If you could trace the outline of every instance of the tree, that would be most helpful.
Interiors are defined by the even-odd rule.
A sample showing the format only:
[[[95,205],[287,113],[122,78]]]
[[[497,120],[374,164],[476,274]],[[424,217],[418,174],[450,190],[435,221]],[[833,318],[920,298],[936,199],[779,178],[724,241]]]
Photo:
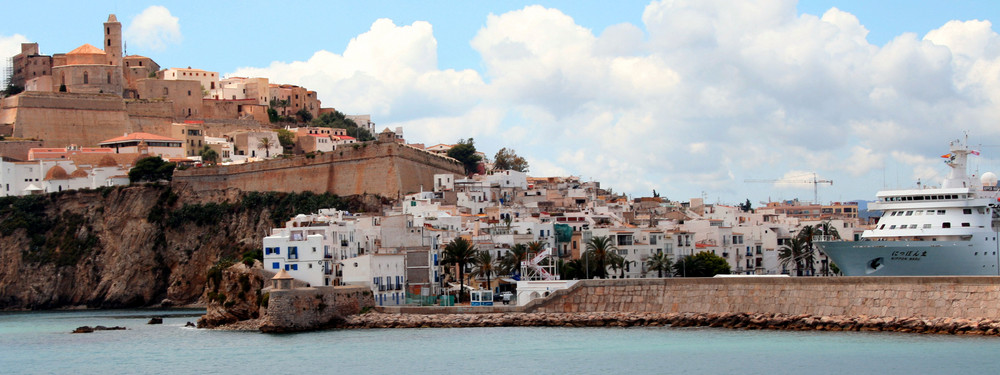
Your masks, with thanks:
[[[270,158],[269,150],[272,145],[272,142],[270,138],[266,136],[265,136],[258,139],[258,146],[257,144],[258,149],[264,150],[266,155],[266,158]]]
[[[473,260],[476,267],[473,273],[474,276],[479,277],[486,277],[486,289],[491,289],[491,276],[497,272],[497,259],[488,251],[477,252]]]
[[[206,145],[199,153],[203,161],[203,162],[215,164],[218,160],[218,153],[213,149]]]
[[[806,255],[808,245],[800,236],[786,240],[784,245],[778,250],[778,260],[783,267],[787,267],[789,265],[794,265],[797,276],[802,276],[804,267],[802,262],[807,258]]]
[[[521,262],[526,260],[528,249],[525,244],[516,244],[501,258],[501,272],[508,275],[516,276],[515,279],[520,279],[519,275],[520,273]]]
[[[279,143],[283,149],[283,154],[291,154],[295,144],[295,134],[289,130],[283,129],[278,129],[277,131]]]
[[[801,240],[805,242],[805,247],[804,252],[802,255],[802,260],[804,267],[803,271],[809,271],[806,273],[810,276],[815,274],[814,264],[815,258],[815,248],[813,243],[814,237],[819,234],[818,228],[807,224],[800,229],[798,236]]]
[[[646,265],[650,271],[655,270],[659,278],[662,278],[665,270],[669,276],[672,272],[673,262],[667,254],[662,252],[659,252],[654,254],[646,261]]]
[[[446,245],[444,251],[443,262],[447,264],[452,264],[458,268],[460,285],[459,296],[460,301],[464,292],[464,268],[473,261],[476,251],[475,247],[467,240],[461,237],[457,237]]]
[[[458,160],[464,167],[466,175],[470,176],[476,173],[478,169],[478,165],[482,158],[476,152],[473,138],[469,138],[467,139],[460,139],[458,143],[447,152],[447,156]]]
[[[312,120],[312,125],[320,127],[335,128],[345,129],[347,135],[355,138],[360,142],[370,141],[375,139],[368,129],[360,126],[342,113],[338,111],[325,113]]]
[[[313,114],[306,109],[307,108],[303,108],[296,112],[296,115],[302,123],[309,123],[313,118]]]
[[[730,274],[730,267],[727,261],[723,258],[717,255],[704,251],[693,255],[687,255],[673,265],[675,274],[684,275],[688,277],[712,277],[718,274]]]
[[[738,205],[738,208],[743,212],[749,212],[752,210],[752,206],[750,201],[748,198],[745,203],[741,204]]]
[[[495,154],[493,169],[496,170],[512,170],[522,172],[528,172],[529,168],[528,162],[522,157],[517,155],[513,149],[502,148]]]
[[[587,254],[590,260],[594,261],[596,265],[597,277],[602,278],[606,277],[608,261],[614,259],[610,254],[614,251],[618,250],[614,245],[610,236],[600,236],[598,237],[593,237],[587,242],[585,246]]]
[[[166,162],[161,158],[156,156],[141,158],[129,172],[129,178],[131,183],[146,181],[154,182],[163,180],[170,181],[176,164]]]

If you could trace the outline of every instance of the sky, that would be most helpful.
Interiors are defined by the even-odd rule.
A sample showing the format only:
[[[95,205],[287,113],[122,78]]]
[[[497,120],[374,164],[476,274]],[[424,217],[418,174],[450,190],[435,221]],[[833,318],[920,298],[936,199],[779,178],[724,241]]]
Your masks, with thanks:
[[[259,76],[316,90],[323,105],[348,114],[370,114],[378,129],[401,127],[408,142],[432,145],[473,137],[478,149],[491,156],[504,146],[529,160],[531,176],[579,176],[635,197],[657,194],[677,201],[700,197],[722,204],[814,199],[813,179],[834,181],[818,187],[820,202],[873,199],[879,189],[938,185],[949,169],[939,156],[948,152],[948,141],[966,138],[982,155],[971,159],[971,173],[1000,172],[1000,37],[993,23],[1000,18],[1000,8],[989,1],[722,0],[606,1],[323,2],[193,2],[97,1],[81,2],[18,2],[5,5],[5,13],[25,15],[0,22],[0,57],[16,54],[22,42],[38,42],[42,54],[65,53],[85,43],[100,45],[106,16],[114,12],[123,26],[127,53],[151,57],[162,67],[190,67],[216,71],[225,76]]]

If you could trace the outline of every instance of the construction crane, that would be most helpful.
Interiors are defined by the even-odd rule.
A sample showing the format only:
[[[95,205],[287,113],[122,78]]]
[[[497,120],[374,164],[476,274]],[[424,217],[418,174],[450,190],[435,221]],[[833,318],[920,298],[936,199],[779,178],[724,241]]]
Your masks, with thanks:
[[[744,182],[749,183],[777,183],[800,184],[812,184],[814,188],[814,204],[819,204],[818,197],[818,188],[819,184],[833,184],[833,180],[818,179],[817,174],[812,172],[812,180],[780,179],[745,179]]]

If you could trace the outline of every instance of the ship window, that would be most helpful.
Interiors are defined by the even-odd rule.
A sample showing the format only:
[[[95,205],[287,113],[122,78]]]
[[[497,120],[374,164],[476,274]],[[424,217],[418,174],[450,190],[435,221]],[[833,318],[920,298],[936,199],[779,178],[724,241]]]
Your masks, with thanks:
[[[915,210],[915,215],[919,216],[923,214],[923,211],[921,210],[917,210],[916,212]]]
[[[931,224],[924,224],[923,227],[924,229],[928,229],[931,228]]]
[[[906,211],[905,217],[906,216],[912,216],[913,212],[914,211]]]
[[[896,225],[891,225],[889,229],[896,229]]]
[[[937,211],[938,215],[945,215],[946,211],[944,210],[939,210]]]
[[[968,208],[964,209],[963,210],[963,214],[972,214],[972,210]]]
[[[880,231],[881,229],[885,229],[885,224],[883,224],[879,227]]]
[[[943,222],[942,224],[942,228],[950,228],[950,222]]]
[[[926,215],[934,215],[935,213],[935,211],[933,210],[927,210],[926,213]]]
[[[970,223],[964,222],[960,225],[963,227],[970,227]]]
[[[917,225],[916,224],[912,224],[908,227],[911,229],[916,229],[917,227]]]

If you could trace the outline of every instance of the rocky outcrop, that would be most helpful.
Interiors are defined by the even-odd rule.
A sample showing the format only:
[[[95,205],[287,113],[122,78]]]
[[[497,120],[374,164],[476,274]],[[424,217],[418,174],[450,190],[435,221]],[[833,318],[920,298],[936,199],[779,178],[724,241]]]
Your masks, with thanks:
[[[246,193],[233,190],[192,192],[175,190],[168,186],[133,186],[82,191],[73,191],[37,196],[0,198],[0,310],[23,309],[46,309],[67,307],[116,308],[205,304],[207,271],[224,259],[239,262],[244,256],[255,257],[254,252],[259,251],[262,238],[272,227],[301,210],[315,210],[317,205],[360,211],[381,206],[379,198],[370,196],[347,199],[313,194],[261,193]]]
[[[196,325],[200,328],[212,328],[241,321],[253,320],[260,317],[262,301],[261,289],[266,281],[273,277],[272,273],[264,271],[260,261],[256,261],[246,263],[240,262],[224,268],[225,264],[218,265],[209,271],[209,276],[205,298],[208,302],[206,308],[206,314],[199,319]]]

